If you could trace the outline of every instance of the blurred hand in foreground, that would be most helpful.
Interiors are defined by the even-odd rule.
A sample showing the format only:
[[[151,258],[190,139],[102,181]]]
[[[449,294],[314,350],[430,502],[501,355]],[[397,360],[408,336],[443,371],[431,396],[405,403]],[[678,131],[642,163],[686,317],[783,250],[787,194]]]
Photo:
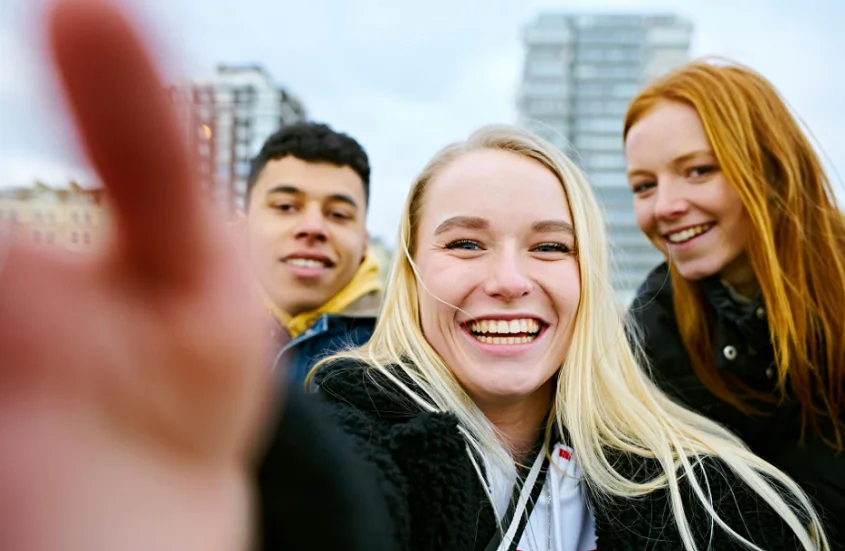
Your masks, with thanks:
[[[54,65],[84,149],[106,188],[115,228],[111,245],[97,255],[82,257],[10,242],[0,248],[0,528],[0,549],[89,551],[166,550],[230,551],[247,549],[251,520],[249,466],[271,387],[261,314],[222,220],[215,219],[193,178],[191,162],[158,74],[137,30],[114,3],[103,0],[58,0],[51,3],[44,23]]]

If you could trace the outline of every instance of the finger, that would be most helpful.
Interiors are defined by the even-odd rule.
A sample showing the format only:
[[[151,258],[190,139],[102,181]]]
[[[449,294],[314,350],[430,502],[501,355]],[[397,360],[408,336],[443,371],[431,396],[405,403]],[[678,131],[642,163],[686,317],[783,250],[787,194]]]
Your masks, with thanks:
[[[50,19],[49,33],[51,50],[86,152],[107,188],[115,216],[118,264],[156,284],[192,284],[204,271],[210,239],[204,224],[199,190],[193,181],[191,165],[173,111],[152,61],[142,42],[140,34],[113,3],[105,0],[59,0],[54,4]]]

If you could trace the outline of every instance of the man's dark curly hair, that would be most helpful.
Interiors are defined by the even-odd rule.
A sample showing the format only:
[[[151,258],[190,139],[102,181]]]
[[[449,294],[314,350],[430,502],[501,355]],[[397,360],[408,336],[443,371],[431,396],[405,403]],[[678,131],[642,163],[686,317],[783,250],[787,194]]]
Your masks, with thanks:
[[[368,157],[362,146],[354,139],[347,134],[336,132],[326,124],[311,122],[301,122],[284,126],[267,139],[256,157],[252,159],[246,190],[246,204],[248,205],[251,193],[263,169],[270,160],[280,159],[289,155],[306,162],[329,163],[340,167],[347,166],[356,172],[363,182],[365,201],[369,202],[370,167]]]

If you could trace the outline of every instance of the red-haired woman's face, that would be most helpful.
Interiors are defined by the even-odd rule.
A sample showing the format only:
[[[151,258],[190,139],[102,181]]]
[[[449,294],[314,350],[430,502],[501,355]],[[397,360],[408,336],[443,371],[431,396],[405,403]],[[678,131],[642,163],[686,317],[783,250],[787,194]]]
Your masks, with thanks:
[[[748,214],[738,195],[721,170],[697,112],[689,105],[665,101],[658,104],[631,128],[626,138],[625,150],[629,183],[634,195],[634,209],[638,226],[677,268],[680,274],[687,279],[696,280],[719,274],[741,292],[754,292],[756,281],[746,254],[746,247],[751,228]]]

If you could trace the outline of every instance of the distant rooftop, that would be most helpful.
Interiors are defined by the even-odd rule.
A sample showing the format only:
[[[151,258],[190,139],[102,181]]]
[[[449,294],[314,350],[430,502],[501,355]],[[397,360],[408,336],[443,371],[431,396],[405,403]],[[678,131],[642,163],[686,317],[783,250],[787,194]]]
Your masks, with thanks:
[[[20,186],[4,188],[0,188],[0,199],[7,199],[26,200],[35,197],[50,194],[55,196],[62,200],[83,196],[98,201],[104,195],[105,189],[101,187],[91,188],[87,188],[80,185],[74,181],[70,181],[68,187],[52,187],[37,180],[32,186]]]
[[[678,15],[669,13],[653,13],[589,11],[569,12],[561,11],[555,12],[547,11],[539,13],[534,22],[535,25],[543,27],[547,26],[552,27],[574,22],[578,27],[587,27],[601,25],[626,26],[638,26],[643,24],[656,25],[691,25],[690,21]]]

